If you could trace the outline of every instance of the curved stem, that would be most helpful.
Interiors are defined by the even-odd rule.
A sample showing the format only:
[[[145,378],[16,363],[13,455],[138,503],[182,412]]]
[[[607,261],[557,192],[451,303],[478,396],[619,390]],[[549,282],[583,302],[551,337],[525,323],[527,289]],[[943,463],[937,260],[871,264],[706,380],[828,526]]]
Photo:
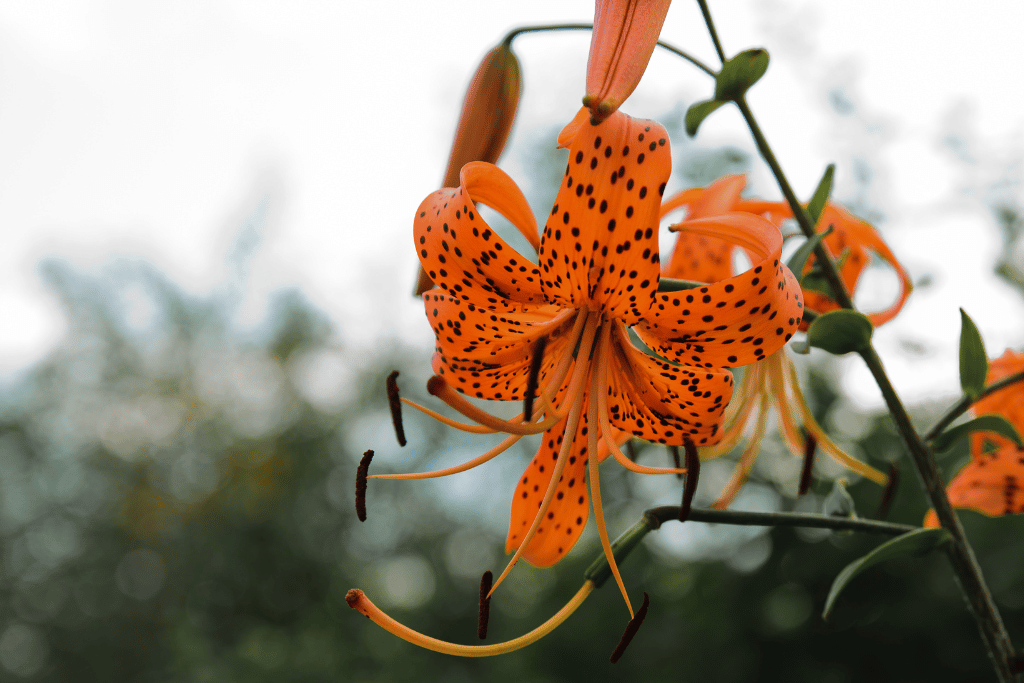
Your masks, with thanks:
[[[949,426],[954,420],[971,408],[975,401],[965,394],[961,399],[948,410],[925,434],[923,438],[926,442],[930,442]],[[1024,380],[1024,370],[1004,378],[986,387],[978,396],[978,400],[1020,381]]]
[[[502,42],[508,46],[515,38],[524,33],[548,31],[573,30],[593,30],[593,24],[552,24],[548,25],[529,26],[517,28],[509,32]],[[660,40],[656,45],[684,59],[713,78],[717,76],[716,72],[701,61],[677,47]]]
[[[820,528],[892,535],[898,535],[919,529],[917,527],[874,520],[840,517],[821,514],[778,512],[748,512],[744,511],[692,508],[688,520],[711,523],[747,526],[774,526]],[[678,519],[679,506],[664,506],[647,510],[644,514],[657,522],[655,528],[662,523]]]

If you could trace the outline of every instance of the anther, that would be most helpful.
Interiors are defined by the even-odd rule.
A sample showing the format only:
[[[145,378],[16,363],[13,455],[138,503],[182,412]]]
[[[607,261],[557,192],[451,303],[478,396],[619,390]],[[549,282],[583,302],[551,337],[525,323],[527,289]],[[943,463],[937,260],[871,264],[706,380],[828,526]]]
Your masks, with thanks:
[[[543,360],[543,356],[547,342],[547,336],[541,336],[534,344],[531,353],[531,359],[524,400],[524,421],[531,422],[533,418],[533,406],[538,385],[539,375]]]
[[[798,494],[802,496],[807,493],[811,486],[813,465],[817,446],[817,440],[811,435],[807,433],[805,441],[803,466],[799,483]]]
[[[610,663],[616,663],[621,657],[636,634],[647,614],[650,602],[647,592],[645,591],[642,605],[630,621],[625,630],[620,641],[610,657]]]
[[[398,371],[394,371],[387,376],[386,384],[387,392],[395,433],[400,446],[404,447],[407,443],[402,420],[402,415],[401,402],[397,383]]]
[[[691,440],[686,440],[684,443],[686,462],[686,477],[684,485],[683,495],[678,520],[683,523],[689,516],[692,506],[692,502],[697,486],[699,476],[700,462],[696,446]]]
[[[361,522],[365,521],[367,517],[365,500],[366,496],[368,470],[374,454],[374,450],[368,450],[364,452],[357,469],[356,482],[356,505],[357,517]]]
[[[883,494],[875,515],[877,519],[884,520],[887,516],[894,498],[899,481],[900,470],[896,462],[890,462],[888,482]]]
[[[678,447],[674,445],[670,445],[669,448],[673,461],[674,467],[678,469],[681,468],[681,464],[680,455]],[[683,480],[683,473],[678,471],[676,475],[679,480]]]
[[[493,579],[493,575],[491,571],[487,569],[481,577],[478,619],[478,628],[477,633],[480,640],[486,639],[488,626],[489,614],[490,593]]]

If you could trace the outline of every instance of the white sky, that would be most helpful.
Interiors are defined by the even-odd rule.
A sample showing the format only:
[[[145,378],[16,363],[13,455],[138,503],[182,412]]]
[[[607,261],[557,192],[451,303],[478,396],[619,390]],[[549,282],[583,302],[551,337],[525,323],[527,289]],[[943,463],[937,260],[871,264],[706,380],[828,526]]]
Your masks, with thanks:
[[[271,221],[255,261],[248,313],[258,319],[266,293],[296,284],[361,345],[391,334],[433,345],[419,305],[409,295],[417,262],[409,238],[413,210],[440,181],[464,88],[481,55],[514,25],[591,20],[593,3],[528,0],[488,3],[478,0],[370,2],[279,0],[12,0],[0,3],[0,311],[0,375],[40,359],[62,332],[56,303],[45,291],[36,270],[39,259],[52,255],[94,271],[115,257],[149,260],[192,292],[207,293],[225,277],[225,256],[251,202],[272,191]],[[996,157],[1024,147],[1024,94],[1014,70],[1024,7],[1018,2],[711,0],[726,51],[766,46],[774,59],[767,75],[751,93],[752,105],[797,190],[809,195],[827,162],[838,161],[837,198],[856,193],[851,169],[841,163],[862,145],[879,168],[869,199],[886,214],[880,229],[916,277],[931,272],[938,284],[916,293],[903,316],[878,332],[879,345],[900,389],[913,398],[955,393],[959,305],[967,309],[982,329],[992,355],[1024,341],[1024,310],[1018,297],[985,274],[1000,242],[986,214],[954,193],[962,178],[936,143],[952,111],[961,113]],[[525,93],[515,137],[569,120],[582,96],[587,43],[585,34],[523,36],[515,45],[524,63]],[[705,76],[661,53],[625,110],[636,116],[657,116],[680,97],[688,102],[711,93]],[[695,2],[675,1],[662,37],[715,64]],[[827,84],[845,85],[865,113],[866,126],[840,125],[826,115],[820,93]],[[696,142],[707,147],[726,142],[752,150],[738,116],[726,110],[706,122]],[[877,392],[855,367],[846,382],[859,403],[877,404]],[[512,153],[507,169],[523,183],[529,170]],[[753,183],[760,193],[774,192],[764,170],[756,170]],[[902,340],[925,344],[925,356],[906,354]]]

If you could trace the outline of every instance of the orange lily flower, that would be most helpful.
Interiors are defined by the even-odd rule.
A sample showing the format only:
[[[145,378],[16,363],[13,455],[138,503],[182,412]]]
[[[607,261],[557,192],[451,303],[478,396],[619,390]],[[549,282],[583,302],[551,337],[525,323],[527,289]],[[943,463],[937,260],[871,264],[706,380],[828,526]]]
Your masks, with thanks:
[[[750,424],[755,426],[732,479],[713,506],[723,510],[731,504],[752,468],[766,432],[769,409],[774,406],[778,414],[782,436],[789,449],[798,456],[805,456],[807,439],[799,432],[801,424],[815,444],[844,466],[881,485],[888,483],[886,475],[855,459],[836,445],[813,417],[801,390],[795,366],[781,347],[779,350],[747,368],[736,397],[725,412],[723,434],[718,444],[698,449],[701,459],[717,458],[727,453],[739,443]],[[665,276],[705,282],[718,282],[732,276],[734,252],[739,245],[730,239],[705,235],[693,235],[686,228],[690,221],[706,219],[739,211],[755,212],[778,222],[790,215],[788,208],[778,203],[741,199],[746,182],[744,175],[726,176],[705,188],[694,188],[675,195],[662,205],[663,216],[682,207],[687,209],[686,220],[674,227],[679,230],[676,244],[663,272]],[[831,205],[826,209],[826,216],[849,215],[839,207]],[[805,292],[806,302],[812,293]]]
[[[732,376],[723,365],[750,363],[776,351],[800,324],[803,305],[794,275],[780,262],[782,237],[772,223],[751,214],[731,214],[688,223],[693,234],[726,235],[744,245],[755,264],[750,272],[688,292],[659,292],[660,269],[657,231],[661,199],[671,166],[667,132],[659,124],[616,113],[595,124],[584,108],[557,138],[560,146],[569,148],[569,163],[541,238],[523,194],[503,171],[487,163],[472,163],[462,168],[460,188],[438,190],[421,203],[414,222],[414,239],[422,264],[440,288],[423,296],[437,342],[429,391],[477,424],[462,424],[402,399],[443,422],[472,433],[504,433],[509,436],[497,447],[462,465],[434,473],[378,475],[382,478],[425,478],[463,471],[495,457],[527,434],[543,434],[540,449],[515,488],[506,551],[515,553],[495,587],[521,557],[542,568],[555,564],[575,545],[589,516],[587,481],[601,543],[622,594],[626,594],[610,546],[601,503],[598,474],[599,445],[627,469],[643,474],[676,473],[683,470],[639,466],[621,454],[616,437],[621,432],[668,445],[711,445],[721,437],[719,421],[732,393]],[[476,204],[483,201],[508,219],[538,247],[539,267],[512,249],[480,218]],[[462,394],[478,399],[533,402],[537,405],[509,421],[486,412]],[[636,347],[629,337],[630,326],[637,332],[666,362]]]
[[[596,0],[594,26],[588,63],[586,93],[582,103],[590,109],[592,118],[602,120],[616,111],[637,86],[655,49],[671,0]]]
[[[992,517],[1024,512],[1024,451],[1012,441],[1000,435],[987,432],[974,432],[970,437],[972,459],[948,484],[947,493],[952,506],[972,509]],[[978,400],[972,408],[976,415],[999,414],[1005,417],[1020,433],[1024,433],[1024,384],[1016,383]],[[1017,353],[1008,349],[1002,356],[991,361],[987,378],[990,384],[1024,370],[1024,353]],[[926,527],[939,527],[936,513],[932,510],[927,513],[924,523]]]

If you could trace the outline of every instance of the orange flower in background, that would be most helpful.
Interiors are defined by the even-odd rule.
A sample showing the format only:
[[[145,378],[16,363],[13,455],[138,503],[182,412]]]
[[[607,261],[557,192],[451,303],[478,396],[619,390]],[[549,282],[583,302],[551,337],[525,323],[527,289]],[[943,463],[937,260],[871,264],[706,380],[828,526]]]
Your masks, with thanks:
[[[623,456],[615,439],[620,432],[667,445],[712,444],[719,440],[721,415],[732,393],[732,375],[722,366],[749,363],[778,350],[799,324],[803,306],[793,274],[780,262],[782,239],[777,227],[759,217],[743,213],[690,222],[692,233],[725,235],[744,244],[755,266],[748,272],[692,291],[659,293],[660,263],[657,237],[661,200],[671,165],[667,133],[659,124],[616,113],[596,124],[584,108],[559,136],[559,145],[569,148],[569,159],[561,186],[538,246],[539,266],[510,248],[479,216],[476,202],[489,204],[526,235],[537,235],[536,225],[521,191],[506,174],[490,164],[472,163],[463,168],[460,188],[439,190],[422,202],[414,223],[415,244],[423,266],[440,288],[423,296],[437,342],[429,391],[477,424],[462,424],[415,406],[467,432],[509,434],[500,445],[468,463],[438,472],[383,477],[406,478],[437,476],[462,471],[493,458],[527,434],[543,434],[540,449],[515,488],[506,550],[515,554],[496,586],[521,556],[537,566],[550,566],[565,556],[581,535],[592,504],[601,542],[621,591],[626,595],[611,550],[601,504],[596,453],[600,442],[620,464],[638,473],[673,473],[681,470],[639,466]],[[460,394],[480,399],[535,402],[536,408],[508,421],[491,415]],[[628,336],[630,326],[659,354],[672,360],[668,363],[637,348]]]
[[[838,447],[815,420],[802,393],[794,364],[782,348],[747,368],[734,399],[725,412],[722,437],[718,444],[699,449],[701,460],[723,456],[738,445],[752,423],[753,431],[732,478],[714,506],[723,510],[731,504],[752,468],[766,434],[769,411],[773,406],[779,417],[781,433],[789,449],[798,456],[804,456],[807,449],[807,438],[801,434],[801,424],[815,444],[845,467],[881,485],[888,483],[886,475],[857,460]],[[664,276],[700,282],[718,282],[732,276],[734,251],[742,246],[731,240],[710,235],[692,234],[686,227],[692,221],[744,211],[762,214],[777,223],[790,215],[788,208],[778,203],[741,199],[746,182],[744,175],[726,176],[705,188],[688,189],[666,200],[662,208],[663,216],[680,208],[687,208],[686,220],[672,228],[678,230],[678,237],[671,256],[663,271]],[[832,215],[844,210],[830,205]]]
[[[464,101],[443,182],[443,186],[450,187],[458,185],[460,171],[465,164],[474,161],[496,163],[503,151],[515,119],[522,87],[522,78],[519,60],[511,49],[509,42],[503,42],[485,55],[472,80]],[[416,294],[421,294],[434,286],[421,267]]]
[[[975,432],[970,435],[971,461],[948,483],[947,492],[952,507],[969,508],[989,516],[1000,516],[1024,512],[1024,451],[1008,438],[990,432]],[[1024,383],[1018,382],[978,400],[972,409],[976,415],[995,414],[1002,415],[1016,428],[1019,434],[1024,434]],[[1002,356],[991,361],[987,378],[989,384],[1024,371],[1024,354],[1007,349]],[[940,526],[934,510],[927,512],[924,524],[930,527]]]
[[[596,0],[594,26],[588,63],[586,93],[583,102],[595,120],[602,120],[616,111],[637,86],[655,49],[671,0]]]

